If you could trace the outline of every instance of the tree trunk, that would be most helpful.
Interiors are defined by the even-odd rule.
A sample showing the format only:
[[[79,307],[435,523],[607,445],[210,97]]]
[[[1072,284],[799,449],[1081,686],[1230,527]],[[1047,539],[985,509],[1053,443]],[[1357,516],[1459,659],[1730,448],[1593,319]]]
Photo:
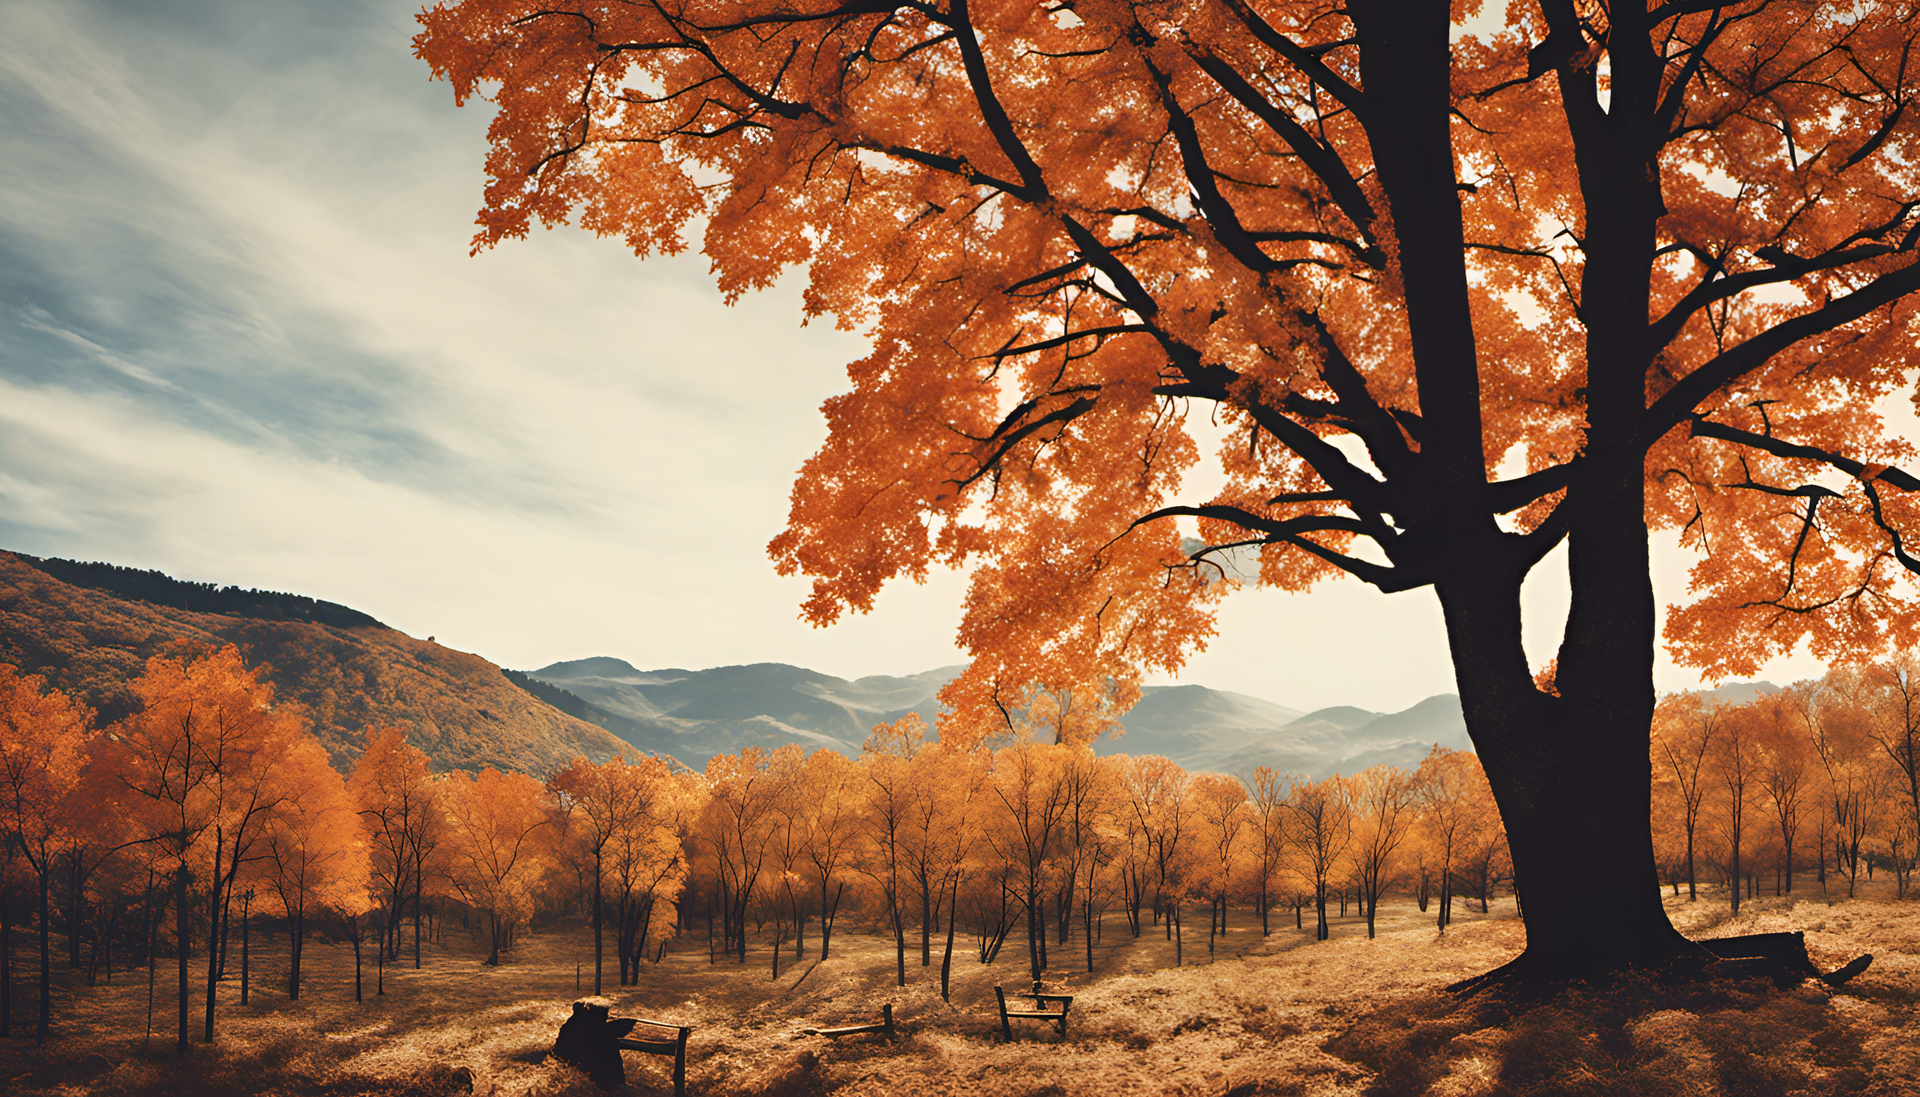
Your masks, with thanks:
[[[157,972],[157,935],[161,912],[148,909],[147,914],[147,964],[149,972],[147,1003],[147,1025],[143,1046],[150,1042],[153,1029],[155,1006],[155,988]],[[148,907],[152,906],[152,885],[150,877],[148,892]]]
[[[49,1034],[51,997],[50,982],[50,876],[52,868],[51,862],[43,859],[39,876],[40,965],[39,1014],[36,1025],[36,1045],[44,1045]],[[72,926],[68,933],[72,936]]]
[[[594,971],[593,994],[599,996],[602,992],[603,968],[603,875],[600,852],[596,849],[595,858],[595,884],[593,894],[593,928],[595,964]]]
[[[12,937],[7,918],[8,911],[4,899],[4,889],[0,889],[0,1037],[11,1036],[12,975],[11,958]]]
[[[414,968],[418,970],[422,967],[421,956],[421,924],[422,916],[423,868],[420,857],[416,853],[416,869],[415,873],[413,935]],[[600,885],[596,881],[596,889]]]
[[[188,1001],[189,995],[188,962],[190,931],[188,912],[188,871],[183,865],[176,873],[177,939],[177,971],[178,979],[177,996],[178,1030],[176,1051],[183,1055],[188,1049]]]
[[[922,968],[930,965],[930,946],[932,921],[934,914],[931,898],[931,888],[924,885],[926,881],[922,881],[923,885],[921,889],[922,907],[920,951]]]
[[[243,1006],[249,1003],[250,972],[249,946],[250,942],[250,916],[251,890],[244,899],[242,926],[241,989],[240,1001]]]
[[[946,940],[941,971],[941,990],[943,1001],[950,1002],[950,987],[951,957],[955,934],[955,926],[957,914],[957,892],[960,878],[956,872],[952,893],[949,898],[948,920]]]
[[[211,1043],[214,1039],[217,982],[219,978],[223,936],[221,931],[222,899],[222,854],[224,850],[224,839],[216,832],[213,868],[210,878],[208,958],[203,1043]]]
[[[889,901],[896,941],[897,986],[906,986],[905,973],[906,969],[905,962],[906,947],[903,922],[903,913],[897,895],[889,895]]]
[[[288,930],[289,936],[289,972],[288,991],[290,1000],[298,1001],[300,993],[300,968],[303,951],[303,942],[304,908],[293,913],[289,920]]]

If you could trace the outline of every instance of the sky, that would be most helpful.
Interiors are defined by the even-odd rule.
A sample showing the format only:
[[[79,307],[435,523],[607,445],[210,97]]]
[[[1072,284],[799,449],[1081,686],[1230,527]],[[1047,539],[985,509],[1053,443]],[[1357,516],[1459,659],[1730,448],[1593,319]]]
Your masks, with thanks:
[[[864,353],[859,335],[802,323],[799,276],[726,307],[697,254],[640,262],[618,244],[569,228],[469,256],[490,107],[459,108],[410,53],[417,4],[376,0],[143,0],[119,4],[9,0],[0,5],[0,549],[158,569],[180,578],[299,593],[356,607],[399,629],[518,668],[607,654],[649,669],[782,661],[845,677],[912,674],[966,659],[953,643],[965,579],[949,573],[888,589],[872,614],[817,631],[796,618],[807,582],[775,576],[763,546],[782,527],[793,474],[826,435],[819,404],[846,385],[844,365]],[[1428,590],[1385,596],[1349,579],[1301,596],[1247,589],[1227,600],[1218,635],[1179,678],[1304,709],[1343,703],[1389,712],[1454,688],[1438,606]],[[1550,558],[1525,590],[1528,650],[1537,664],[1552,655],[1567,606],[1563,551]],[[1662,542],[1654,571],[1661,604],[1684,597],[1686,557]],[[1762,676],[1783,683],[1821,671],[1805,655],[1770,663]],[[1661,654],[1655,684],[1677,690],[1701,684]]]

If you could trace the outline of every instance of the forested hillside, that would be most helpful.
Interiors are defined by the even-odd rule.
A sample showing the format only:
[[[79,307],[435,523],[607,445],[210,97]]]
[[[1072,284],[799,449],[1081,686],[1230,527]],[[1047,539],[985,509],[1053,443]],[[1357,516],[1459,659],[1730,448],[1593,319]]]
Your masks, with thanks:
[[[494,766],[544,775],[562,767],[576,754],[604,761],[626,745],[602,728],[567,715],[510,683],[499,668],[480,657],[405,635],[351,609],[296,596],[180,583],[157,573],[34,558],[0,551],[0,661],[35,675],[98,710],[101,725],[124,718],[138,707],[129,685],[144,672],[149,657],[193,645],[238,645],[249,665],[264,664],[279,701],[303,705],[334,767],[346,770],[360,755],[366,728],[397,724],[431,757],[436,771]],[[211,612],[185,608],[203,598]],[[64,581],[56,573],[89,582],[87,587]]]

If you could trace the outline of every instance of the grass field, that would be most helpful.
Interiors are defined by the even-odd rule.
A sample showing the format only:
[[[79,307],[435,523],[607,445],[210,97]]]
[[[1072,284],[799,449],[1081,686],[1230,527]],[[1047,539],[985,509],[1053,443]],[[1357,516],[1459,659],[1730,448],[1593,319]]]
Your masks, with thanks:
[[[1783,994],[1759,987],[1709,994],[1641,988],[1616,998],[1578,996],[1514,1020],[1492,1002],[1462,1007],[1437,989],[1509,959],[1525,941],[1510,898],[1485,915],[1460,909],[1444,937],[1410,901],[1382,906],[1378,940],[1356,916],[1339,921],[1325,944],[1278,916],[1266,939],[1249,911],[1236,910],[1209,960],[1202,911],[1189,912],[1182,968],[1158,930],[1135,939],[1110,915],[1089,975],[1081,938],[1053,951],[1048,987],[1076,995],[1066,1039],[1034,1023],[1010,1045],[1000,1041],[992,987],[1027,985],[1026,946],[1017,936],[988,967],[963,936],[955,945],[951,1005],[939,998],[940,941],[927,968],[910,949],[907,987],[894,986],[892,942],[873,933],[840,930],[829,961],[801,960],[771,979],[766,948],[750,950],[747,963],[710,963],[704,933],[681,938],[634,988],[605,987],[616,1013],[690,1024],[689,1091],[698,1094],[1078,1095],[1538,1094],[1920,1094],[1920,902],[1896,902],[1876,883],[1854,899],[1826,898],[1807,880],[1796,899],[1752,899],[1737,921],[1728,919],[1724,895],[1668,900],[1676,923],[1695,937],[1801,929],[1825,969],[1870,950],[1877,961],[1840,996],[1810,987]],[[388,967],[381,996],[367,967],[364,1002],[354,1002],[351,948],[309,944],[301,1000],[284,994],[285,939],[255,937],[251,1004],[238,1005],[237,947],[221,997],[217,1043],[199,1044],[203,987],[192,1002],[193,1050],[175,1055],[170,964],[156,974],[156,1033],[146,1040],[147,971],[116,972],[111,988],[57,970],[53,1035],[44,1049],[33,1045],[34,957],[16,951],[15,1035],[0,1044],[0,1089],[9,1093],[250,1094],[421,1094],[568,1095],[598,1092],[542,1058],[575,997],[591,992],[591,933],[574,923],[528,934],[498,969],[462,934],[428,948],[423,968]],[[883,1002],[894,1002],[901,1039],[805,1037],[801,1028],[875,1021]],[[667,1059],[627,1055],[632,1093],[670,1093]]]

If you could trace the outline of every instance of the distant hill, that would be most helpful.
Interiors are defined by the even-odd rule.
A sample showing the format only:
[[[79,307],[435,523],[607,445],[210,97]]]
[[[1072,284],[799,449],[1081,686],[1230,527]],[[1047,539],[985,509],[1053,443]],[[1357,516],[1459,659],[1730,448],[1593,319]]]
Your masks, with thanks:
[[[700,770],[714,756],[757,745],[770,750],[789,742],[856,754],[874,725],[919,712],[931,728],[938,716],[937,690],[965,668],[956,665],[908,677],[873,676],[851,681],[785,664],[755,664],[694,671],[676,668],[642,671],[616,658],[598,657],[552,664],[525,674],[535,682],[582,700],[590,711],[583,715],[643,750],[668,754]]]
[[[669,754],[699,770],[715,755],[757,745],[770,750],[790,742],[856,754],[873,726],[918,711],[931,727],[940,709],[934,693],[965,668],[956,665],[905,677],[873,676],[851,681],[783,663],[691,670],[677,668],[642,670],[614,657],[598,657],[557,663],[524,674],[568,712],[597,723],[644,750]],[[1387,762],[1411,768],[1436,744],[1470,750],[1457,697],[1441,694],[1400,713],[1384,714],[1346,706],[1307,713],[1251,696],[1194,685],[1145,687],[1140,703],[1122,718],[1125,733],[1096,743],[1097,754],[1164,755],[1191,770],[1248,773],[1257,765],[1318,777]]]
[[[1781,688],[1768,681],[1760,680],[1752,682],[1733,682],[1724,684],[1713,689],[1700,691],[1703,698],[1709,702],[1738,705],[1750,703],[1760,697],[1779,692]]]
[[[488,765],[544,776],[578,754],[604,760],[627,745],[596,724],[568,715],[511,683],[487,660],[389,629],[367,614],[301,596],[180,582],[155,572],[35,558],[0,551],[0,661],[43,677],[97,709],[103,723],[126,716],[138,705],[127,684],[143,673],[146,659],[182,644],[238,644],[250,665],[265,663],[279,699],[304,705],[335,767],[346,771],[359,756],[367,727],[395,724],[408,728],[409,741],[429,754],[435,769],[473,769]]]

